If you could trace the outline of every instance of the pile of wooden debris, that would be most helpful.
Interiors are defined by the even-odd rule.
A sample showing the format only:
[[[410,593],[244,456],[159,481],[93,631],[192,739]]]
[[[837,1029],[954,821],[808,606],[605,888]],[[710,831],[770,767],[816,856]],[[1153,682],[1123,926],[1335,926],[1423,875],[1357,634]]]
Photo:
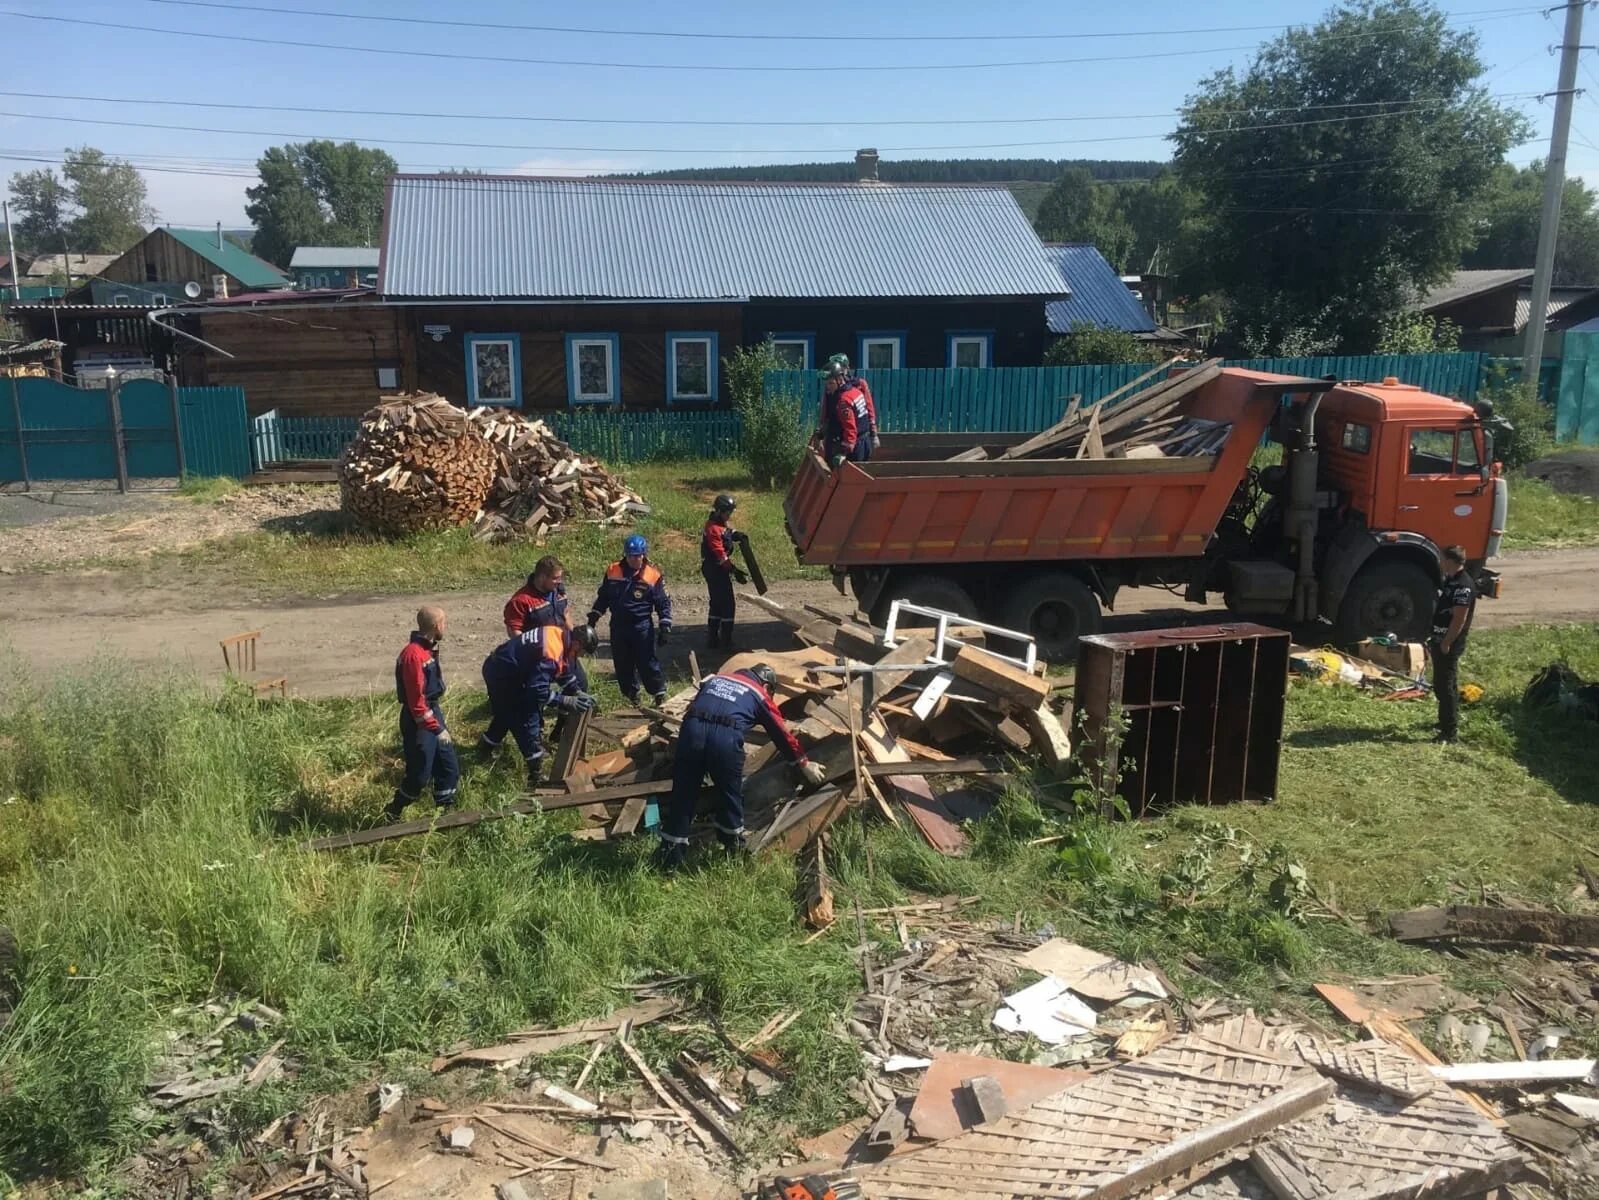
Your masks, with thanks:
[[[475,523],[477,536],[484,539],[541,538],[568,520],[596,520],[621,524],[649,511],[640,497],[595,460],[579,455],[544,423],[506,409],[465,410],[436,394],[410,394],[391,397],[364,415],[358,434],[340,458],[337,469],[343,506],[362,526],[389,535]]]
[[[951,461],[1077,458],[1081,459],[1190,457],[1214,454],[1227,439],[1231,424],[1185,415],[1180,402],[1219,374],[1222,359],[1211,359],[1151,384],[1155,377],[1167,373],[1173,364],[1164,363],[1084,408],[1078,395],[1068,400],[1066,413],[1059,422],[1029,439],[993,455],[983,446],[974,447],[952,457]]]
[[[589,519],[622,524],[650,510],[641,498],[595,460],[580,455],[555,435],[545,422],[502,407],[473,409],[470,418],[497,455],[494,476],[476,531],[477,537],[498,540],[527,536],[538,540],[564,520]]]
[[[792,610],[751,592],[743,597],[791,627],[804,649],[743,652],[721,665],[723,673],[765,661],[778,677],[774,696],[809,757],[827,771],[823,786],[801,795],[799,778],[761,731],[750,734],[745,767],[746,826],[756,852],[804,852],[813,883],[807,918],[819,926],[832,919],[823,850],[824,831],[844,814],[862,807],[897,825],[904,821],[941,854],[959,855],[968,844],[961,822],[990,808],[995,794],[981,787],[935,791],[929,779],[988,778],[1008,769],[1002,754],[1031,754],[1055,769],[1066,764],[1071,751],[1057,693],[1031,658],[980,647],[984,634],[975,628],[911,629],[891,641],[884,630],[814,610]],[[652,827],[670,790],[671,746],[696,689],[689,686],[658,709],[582,717],[558,730],[551,778],[559,784],[493,812],[460,812],[319,839],[310,848],[339,849],[504,818],[517,812],[578,808],[586,820],[575,836],[597,839],[632,835]],[[589,755],[588,739],[597,734],[615,747]]]

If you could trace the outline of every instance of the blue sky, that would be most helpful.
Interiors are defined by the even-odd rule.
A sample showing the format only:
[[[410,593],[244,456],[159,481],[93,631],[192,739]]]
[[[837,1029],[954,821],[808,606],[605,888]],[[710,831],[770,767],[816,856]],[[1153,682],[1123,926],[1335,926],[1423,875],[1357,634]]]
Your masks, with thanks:
[[[5,91],[110,98],[118,103],[0,95],[0,172],[30,169],[70,145],[91,144],[147,167],[150,196],[165,223],[241,225],[253,161],[269,145],[323,135],[383,146],[408,170],[461,166],[556,173],[849,158],[856,146],[876,145],[885,157],[1166,157],[1176,107],[1205,74],[1244,61],[1275,29],[1224,29],[1314,21],[1328,6],[1323,0],[1146,0],[1138,5],[1029,0],[984,6],[941,0],[862,3],[857,0],[544,3],[509,0],[281,0],[286,8],[493,25],[476,29],[247,10],[243,0],[215,0],[212,6],[146,0],[0,0],[9,37]],[[1528,113],[1538,138],[1511,153],[1518,164],[1543,155],[1552,107],[1524,95],[1553,89],[1559,17],[1515,0],[1445,0],[1454,23],[1479,33],[1490,89]],[[1569,167],[1599,184],[1599,56],[1589,51],[1580,74]],[[731,41],[504,29],[505,24],[766,35],[771,40]],[[164,31],[414,51],[413,56],[199,38]],[[206,102],[419,114],[388,116],[200,107]],[[606,119],[619,124],[547,123],[532,117]],[[721,69],[842,66],[830,72]],[[971,64],[1073,59],[975,70]],[[524,59],[644,64],[576,66]],[[436,112],[519,119],[447,119]],[[767,127],[719,122],[816,122]],[[1599,41],[1599,18],[1590,16],[1589,42]],[[1048,123],[971,123],[1061,117]],[[968,40],[974,35],[1019,35],[1007,40]],[[124,26],[104,28],[29,15]]]

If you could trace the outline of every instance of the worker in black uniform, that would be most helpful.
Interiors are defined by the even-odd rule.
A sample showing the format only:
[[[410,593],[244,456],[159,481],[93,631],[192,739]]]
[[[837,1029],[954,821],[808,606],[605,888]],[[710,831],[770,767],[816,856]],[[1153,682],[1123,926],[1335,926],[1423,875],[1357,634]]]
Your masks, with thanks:
[[[1432,623],[1432,636],[1428,646],[1433,660],[1433,686],[1438,706],[1438,732],[1434,740],[1440,743],[1454,743],[1458,737],[1458,715],[1459,701],[1458,662],[1464,651],[1475,607],[1476,587],[1466,567],[1466,553],[1461,546],[1452,545],[1443,552],[1441,563],[1444,575]]]
[[[701,572],[707,583],[709,598],[709,611],[707,629],[707,646],[713,649],[720,646],[731,650],[735,608],[733,582],[748,583],[748,577],[730,557],[736,544],[747,540],[747,535],[731,528],[731,517],[737,503],[731,495],[721,494],[715,498],[712,510],[702,532],[702,553]]]
[[[782,754],[798,767],[807,782],[817,786],[827,776],[822,766],[809,760],[778,710],[771,694],[776,682],[775,673],[763,662],[749,668],[707,677],[686,712],[674,752],[672,793],[661,826],[662,841],[657,852],[657,864],[672,871],[685,861],[698,795],[708,773],[718,795],[714,823],[720,844],[731,853],[745,849],[743,796],[744,736],[756,723],[764,727]]]

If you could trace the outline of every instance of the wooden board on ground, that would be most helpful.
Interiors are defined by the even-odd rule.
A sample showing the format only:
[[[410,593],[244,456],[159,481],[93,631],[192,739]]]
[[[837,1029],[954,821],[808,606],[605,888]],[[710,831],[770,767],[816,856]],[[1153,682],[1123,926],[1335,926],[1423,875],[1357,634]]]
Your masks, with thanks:
[[[1005,699],[1025,709],[1036,709],[1049,695],[1049,684],[1046,680],[1020,667],[979,649],[963,645],[949,665],[956,676],[984,687]]]
[[[893,794],[905,808],[917,830],[931,847],[946,855],[957,855],[966,849],[968,840],[951,813],[942,805],[922,775],[912,773],[885,777]],[[877,764],[910,763],[910,756],[895,740],[880,717],[873,716],[862,730],[861,742],[868,756]]]
[[[1417,941],[1456,938],[1599,948],[1599,915],[1460,905],[1415,909],[1389,914],[1391,934],[1400,941]]]

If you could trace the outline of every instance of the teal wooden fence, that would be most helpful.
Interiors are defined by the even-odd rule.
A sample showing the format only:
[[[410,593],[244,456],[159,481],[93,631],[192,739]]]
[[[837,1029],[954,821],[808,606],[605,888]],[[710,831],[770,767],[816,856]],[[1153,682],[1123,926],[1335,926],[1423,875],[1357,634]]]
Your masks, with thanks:
[[[1599,333],[1567,331],[1563,344],[1564,356],[1555,406],[1555,433],[1557,441],[1592,445],[1599,444]]]
[[[740,422],[737,413],[729,411],[685,412],[669,411],[607,412],[582,411],[541,414],[561,438],[580,452],[618,463],[736,457],[740,444]]]
[[[251,419],[249,453],[256,470],[289,461],[336,460],[358,431],[359,419],[354,417],[282,417],[274,410]]]
[[[1036,431],[1060,419],[1066,397],[1077,395],[1090,404],[1148,371],[1148,363],[1059,367],[974,369],[906,369],[862,373],[870,383],[879,415],[887,430],[906,432]],[[1475,399],[1485,357],[1479,353],[1347,356],[1230,360],[1225,365],[1289,375],[1377,381],[1390,376],[1433,392],[1466,400]],[[814,422],[820,398],[821,380],[816,372],[778,371],[765,375],[766,389],[799,398],[803,422]]]
[[[116,480],[124,470],[129,480],[177,478],[181,473],[245,475],[249,466],[243,391],[236,388],[174,388],[162,382],[138,379],[119,385],[114,396],[106,389],[78,389],[45,377],[7,380],[0,388],[0,479],[6,482]]]

